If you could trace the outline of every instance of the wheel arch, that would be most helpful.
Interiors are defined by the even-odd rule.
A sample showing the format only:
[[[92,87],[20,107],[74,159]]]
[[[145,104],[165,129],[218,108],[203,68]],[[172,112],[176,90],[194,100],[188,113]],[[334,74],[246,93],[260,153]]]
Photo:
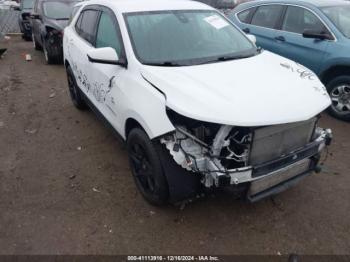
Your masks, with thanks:
[[[126,141],[131,130],[135,128],[139,128],[143,130],[143,131],[147,133],[146,131],[140,123],[135,119],[131,117],[129,118],[125,121],[124,133]]]
[[[159,157],[160,162],[165,175],[167,184],[168,184],[169,196],[168,202],[175,204],[180,202],[186,199],[194,198],[200,191],[200,176],[197,174],[188,172],[188,171],[177,164],[170,155],[168,150],[164,146],[159,143],[153,143],[156,151]],[[150,137],[150,135],[142,125],[141,123],[134,118],[131,117],[126,120],[125,127],[125,135],[126,141],[130,132],[135,128],[140,128]]]
[[[350,65],[336,65],[329,68],[322,73],[320,77],[321,81],[326,85],[333,79],[336,77],[344,75],[346,75],[350,76]]]

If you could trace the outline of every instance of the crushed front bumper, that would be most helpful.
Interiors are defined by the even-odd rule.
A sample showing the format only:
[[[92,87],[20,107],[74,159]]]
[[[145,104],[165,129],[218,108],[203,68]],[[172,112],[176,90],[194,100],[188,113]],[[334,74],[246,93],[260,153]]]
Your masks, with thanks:
[[[254,202],[271,195],[280,193],[298,182],[302,178],[314,171],[318,169],[317,165],[319,161],[321,151],[327,146],[330,145],[332,138],[332,133],[330,129],[324,130],[318,130],[318,137],[312,142],[301,148],[279,158],[256,166],[247,167],[234,170],[228,170],[228,173],[217,179],[222,182],[220,186],[231,184],[237,185],[243,183],[249,183],[247,194],[248,201]]]

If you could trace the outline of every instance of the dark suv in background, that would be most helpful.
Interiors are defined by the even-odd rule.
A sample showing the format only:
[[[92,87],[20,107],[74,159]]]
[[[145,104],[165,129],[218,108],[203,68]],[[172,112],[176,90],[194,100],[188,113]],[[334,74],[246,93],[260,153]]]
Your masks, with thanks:
[[[217,9],[226,14],[231,10],[241,3],[246,2],[251,0],[194,0],[196,1],[204,3]]]
[[[18,22],[22,35],[23,39],[29,41],[31,40],[32,32],[30,20],[30,15],[32,11],[34,2],[34,0],[22,0],[20,3],[20,7],[19,7],[15,9],[20,11],[20,13]]]
[[[69,0],[35,0],[33,12],[31,16],[32,26],[32,38],[35,50],[44,50],[45,59],[48,64],[62,63],[63,57],[62,42],[64,29],[68,24],[74,5],[79,1]]]

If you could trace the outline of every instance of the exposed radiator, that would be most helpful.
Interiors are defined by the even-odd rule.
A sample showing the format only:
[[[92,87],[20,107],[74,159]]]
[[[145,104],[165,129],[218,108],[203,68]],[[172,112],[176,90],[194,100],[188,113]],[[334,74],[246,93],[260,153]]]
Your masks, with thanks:
[[[288,124],[277,125],[259,128],[254,131],[249,163],[251,165],[258,165],[271,160],[276,159],[293,151],[304,146],[310,142],[317,120],[317,118],[313,118],[307,121]]]

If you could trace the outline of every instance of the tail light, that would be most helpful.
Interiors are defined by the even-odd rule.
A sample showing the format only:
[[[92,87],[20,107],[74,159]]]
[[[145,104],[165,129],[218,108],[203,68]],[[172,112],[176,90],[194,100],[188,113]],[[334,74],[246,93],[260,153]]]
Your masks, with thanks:
[[[63,38],[63,31],[59,31],[55,29],[49,29],[48,32],[49,36],[57,36],[61,38]]]

